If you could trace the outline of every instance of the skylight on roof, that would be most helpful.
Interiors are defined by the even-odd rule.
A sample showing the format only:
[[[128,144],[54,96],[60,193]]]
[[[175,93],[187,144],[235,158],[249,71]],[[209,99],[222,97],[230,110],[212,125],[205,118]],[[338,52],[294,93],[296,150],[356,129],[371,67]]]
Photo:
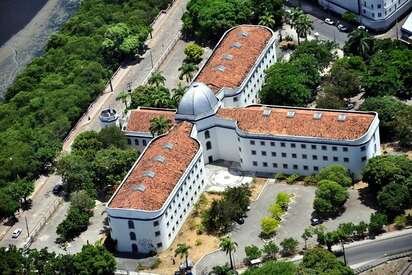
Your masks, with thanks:
[[[249,33],[245,31],[241,31],[243,32],[240,32],[240,35],[243,37],[248,37],[249,35]]]
[[[145,190],[145,185],[143,184],[136,184],[132,185],[132,190],[135,191],[144,192]]]
[[[225,71],[225,67],[222,65],[220,65],[216,67],[216,71],[217,70],[221,72],[224,72]]]
[[[342,113],[340,115],[339,113],[337,120],[342,122],[346,120],[346,114]]]
[[[163,148],[171,150],[173,148],[173,144],[169,142],[168,142],[164,144],[163,147]]]
[[[165,159],[165,157],[161,155],[156,155],[154,158],[155,161],[159,162],[164,163]]]
[[[295,116],[295,112],[293,111],[288,111],[287,114],[288,119],[289,118],[293,118]]]
[[[226,60],[233,60],[233,55],[229,54],[224,54],[223,58]]]
[[[150,170],[145,170],[147,171],[144,171],[143,175],[146,177],[154,178],[155,174],[154,172]]]
[[[316,120],[320,120],[322,116],[322,112],[315,112],[313,116],[314,119]]]
[[[241,48],[241,44],[238,42],[234,42],[232,45],[232,47],[240,49],[238,48]]]
[[[265,108],[263,111],[263,116],[264,116],[268,117],[271,113],[271,109],[269,108]]]

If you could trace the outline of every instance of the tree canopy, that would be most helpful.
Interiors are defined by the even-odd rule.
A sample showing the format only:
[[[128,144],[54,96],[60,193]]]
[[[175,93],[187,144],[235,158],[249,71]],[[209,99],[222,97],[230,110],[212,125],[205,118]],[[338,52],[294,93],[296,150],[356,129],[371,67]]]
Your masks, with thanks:
[[[329,180],[323,180],[319,182],[318,190],[316,190],[314,202],[314,209],[318,215],[326,217],[333,216],[339,213],[344,204],[349,196],[348,191],[343,187],[339,184],[333,181]]]

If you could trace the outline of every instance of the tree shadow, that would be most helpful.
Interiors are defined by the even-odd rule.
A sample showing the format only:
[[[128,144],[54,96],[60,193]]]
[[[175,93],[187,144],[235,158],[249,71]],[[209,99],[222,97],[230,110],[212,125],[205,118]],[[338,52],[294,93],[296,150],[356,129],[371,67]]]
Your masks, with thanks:
[[[366,187],[358,190],[359,194],[359,199],[363,205],[364,205],[375,210],[378,210],[379,208],[376,198],[376,194],[370,187]]]
[[[26,211],[32,208],[32,200],[30,199],[25,200],[27,201],[22,202],[21,207],[22,210],[25,211]]]

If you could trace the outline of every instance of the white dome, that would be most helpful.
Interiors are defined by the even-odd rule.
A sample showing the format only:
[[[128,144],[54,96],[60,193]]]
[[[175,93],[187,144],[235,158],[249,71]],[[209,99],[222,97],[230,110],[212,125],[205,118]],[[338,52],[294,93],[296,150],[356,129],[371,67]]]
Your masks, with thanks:
[[[194,82],[189,88],[182,98],[177,109],[177,114],[184,116],[190,116],[196,118],[201,115],[205,114],[214,113],[215,109],[218,104],[218,100],[212,91],[208,86],[203,83],[198,82]]]

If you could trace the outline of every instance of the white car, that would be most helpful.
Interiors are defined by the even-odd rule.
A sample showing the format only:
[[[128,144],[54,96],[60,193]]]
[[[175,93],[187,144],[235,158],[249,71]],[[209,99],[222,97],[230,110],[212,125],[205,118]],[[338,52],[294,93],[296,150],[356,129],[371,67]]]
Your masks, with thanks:
[[[326,18],[324,21],[325,23],[330,25],[334,25],[334,21],[329,18]]]
[[[17,229],[13,231],[12,236],[12,238],[16,238],[15,239],[19,237],[19,236],[22,232],[22,229],[21,228],[17,228]]]
[[[367,31],[366,27],[363,25],[361,25],[356,28],[359,30]]]

